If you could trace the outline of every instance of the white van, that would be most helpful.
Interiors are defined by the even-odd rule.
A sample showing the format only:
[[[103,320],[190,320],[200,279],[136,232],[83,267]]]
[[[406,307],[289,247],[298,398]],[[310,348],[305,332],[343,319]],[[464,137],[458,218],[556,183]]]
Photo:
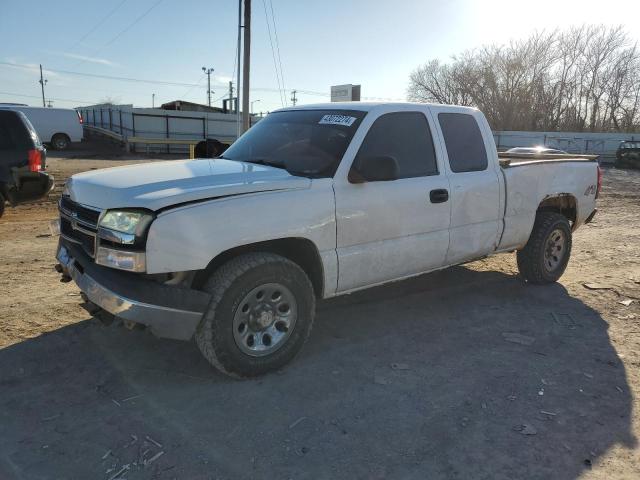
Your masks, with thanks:
[[[19,111],[25,114],[37,132],[42,142],[50,145],[52,149],[63,150],[67,148],[71,142],[80,142],[83,137],[82,119],[76,110],[61,108],[48,108],[17,105],[1,105],[0,108]]]

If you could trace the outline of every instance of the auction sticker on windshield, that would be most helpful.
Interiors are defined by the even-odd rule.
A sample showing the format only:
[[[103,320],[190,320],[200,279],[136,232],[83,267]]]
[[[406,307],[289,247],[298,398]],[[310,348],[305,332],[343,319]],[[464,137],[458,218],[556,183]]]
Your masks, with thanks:
[[[356,121],[356,117],[348,116],[344,115],[328,114],[330,115],[325,115],[320,119],[319,124],[335,125],[350,126]]]

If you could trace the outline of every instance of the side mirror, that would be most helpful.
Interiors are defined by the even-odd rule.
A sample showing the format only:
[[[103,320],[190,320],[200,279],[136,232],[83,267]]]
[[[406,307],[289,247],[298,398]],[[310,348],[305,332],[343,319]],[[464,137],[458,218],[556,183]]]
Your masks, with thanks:
[[[382,181],[390,181],[398,179],[398,162],[394,157],[386,155],[376,155],[374,156],[366,156],[357,158],[349,173],[349,181],[352,183],[358,183]]]

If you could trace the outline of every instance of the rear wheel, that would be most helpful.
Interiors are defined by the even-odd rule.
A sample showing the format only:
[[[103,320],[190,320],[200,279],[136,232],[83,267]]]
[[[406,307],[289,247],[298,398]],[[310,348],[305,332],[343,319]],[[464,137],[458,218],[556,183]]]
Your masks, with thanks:
[[[196,341],[202,353],[212,365],[225,374],[236,377],[248,377],[260,375],[280,368],[292,360],[301,349],[310,334],[315,310],[315,298],[310,280],[299,266],[286,258],[270,253],[249,253],[231,260],[218,269],[205,284],[204,289],[213,296],[196,334]]]
[[[517,253],[517,262],[520,273],[528,282],[535,284],[543,284],[555,282],[561,277],[565,270],[570,257],[572,242],[571,226],[565,216],[555,212],[546,212],[542,211],[537,214],[532,233],[525,247]]]
[[[63,150],[67,149],[70,143],[70,138],[65,134],[59,133],[52,136],[51,143],[52,147],[56,150]]]

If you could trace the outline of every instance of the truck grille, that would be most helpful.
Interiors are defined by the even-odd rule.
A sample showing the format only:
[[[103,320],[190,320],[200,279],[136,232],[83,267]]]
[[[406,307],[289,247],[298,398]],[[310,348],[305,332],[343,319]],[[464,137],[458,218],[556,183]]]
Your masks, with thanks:
[[[73,201],[64,195],[60,201],[59,205],[60,217],[60,227],[61,235],[66,239],[80,245],[92,259],[95,255],[97,227],[101,211],[90,207],[84,206]]]
[[[79,221],[85,222],[95,228],[97,225],[100,214],[100,210],[89,208],[77,203],[66,196],[61,197],[60,206],[61,210],[66,212],[70,215],[75,215]]]

